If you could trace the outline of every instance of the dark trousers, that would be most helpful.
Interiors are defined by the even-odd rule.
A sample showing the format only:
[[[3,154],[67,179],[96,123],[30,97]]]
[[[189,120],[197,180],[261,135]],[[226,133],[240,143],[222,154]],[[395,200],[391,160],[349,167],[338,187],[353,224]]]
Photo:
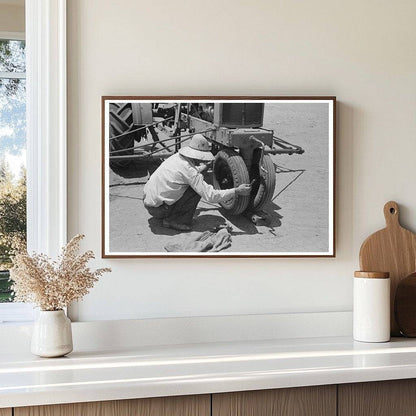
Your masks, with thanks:
[[[192,224],[192,220],[198,204],[201,198],[191,187],[188,187],[182,197],[172,205],[163,204],[158,207],[153,207],[145,206],[150,215],[156,218],[163,219],[181,224],[190,225]]]

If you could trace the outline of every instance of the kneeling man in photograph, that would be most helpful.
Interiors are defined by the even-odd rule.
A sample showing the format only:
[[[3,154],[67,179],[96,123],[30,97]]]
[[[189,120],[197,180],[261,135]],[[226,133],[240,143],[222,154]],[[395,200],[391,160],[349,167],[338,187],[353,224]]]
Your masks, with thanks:
[[[192,227],[192,220],[198,204],[201,198],[209,203],[217,203],[229,200],[236,195],[249,195],[252,187],[248,184],[243,184],[235,188],[223,190],[217,190],[211,185],[205,182],[202,173],[207,168],[207,164],[213,161],[214,157],[210,150],[210,143],[202,134],[195,134],[192,139],[189,146],[181,148],[178,153],[174,154],[164,161],[150,177],[144,188],[144,204],[150,215],[163,220],[163,226],[180,231],[190,231]]]

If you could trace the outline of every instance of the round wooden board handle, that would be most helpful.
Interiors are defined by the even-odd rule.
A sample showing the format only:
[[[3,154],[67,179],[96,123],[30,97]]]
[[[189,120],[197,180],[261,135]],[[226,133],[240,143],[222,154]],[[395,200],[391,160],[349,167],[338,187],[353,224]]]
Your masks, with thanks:
[[[384,214],[386,222],[386,227],[393,226],[400,226],[399,215],[399,208],[398,204],[394,201],[388,201],[384,206]]]

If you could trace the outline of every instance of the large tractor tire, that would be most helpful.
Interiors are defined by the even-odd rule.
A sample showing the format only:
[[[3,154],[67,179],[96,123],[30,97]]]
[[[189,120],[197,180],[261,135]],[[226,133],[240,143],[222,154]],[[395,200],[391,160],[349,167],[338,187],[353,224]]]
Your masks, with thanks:
[[[130,155],[134,153],[133,149],[135,136],[134,133],[125,135],[119,138],[111,139],[114,137],[129,131],[133,126],[133,122],[132,103],[111,103],[109,111],[110,143],[110,153],[115,150],[130,149],[122,152],[118,152],[114,154],[118,156],[125,155]],[[130,164],[131,160],[119,160],[110,162],[112,167],[125,167]]]
[[[242,184],[249,184],[249,173],[242,157],[235,151],[231,149],[223,149],[217,153],[214,161],[213,172],[213,184],[216,189],[229,189],[237,187]],[[240,214],[245,211],[249,204],[250,196],[235,195],[227,201],[221,203],[221,205],[229,214],[236,215]]]
[[[256,180],[252,188],[250,199],[248,206],[248,210],[253,212],[262,210],[271,200],[273,196],[275,188],[276,180],[276,171],[272,159],[270,155],[264,154],[262,160],[262,166],[266,172],[259,169],[255,176]]]

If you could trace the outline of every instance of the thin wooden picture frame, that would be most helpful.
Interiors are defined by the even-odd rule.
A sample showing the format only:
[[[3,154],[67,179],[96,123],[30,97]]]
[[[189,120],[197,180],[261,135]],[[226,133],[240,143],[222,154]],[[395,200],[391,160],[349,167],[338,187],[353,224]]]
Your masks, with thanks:
[[[102,253],[102,258],[271,258],[275,257],[288,258],[331,258],[336,256],[336,102],[336,96],[103,96],[101,100],[102,122],[102,207],[101,211]],[[262,145],[263,153],[275,158],[282,155],[287,159],[291,149],[303,149],[291,154],[302,156],[309,153],[308,169],[294,169],[278,166],[284,170],[278,172],[295,173],[303,170],[308,179],[293,201],[293,210],[299,209],[299,200],[303,206],[304,211],[293,217],[294,221],[282,228],[286,214],[267,231],[267,224],[258,226],[263,230],[247,235],[244,239],[235,231],[236,246],[244,247],[244,251],[232,251],[234,238],[231,230],[231,248],[218,252],[166,252],[162,245],[156,249],[152,246],[151,251],[131,251],[136,244],[141,247],[147,246],[153,242],[164,244],[164,240],[182,240],[177,246],[186,246],[186,242],[197,232],[183,233],[173,230],[169,233],[153,234],[154,229],[160,230],[159,225],[155,228],[149,224],[152,219],[142,205],[143,193],[141,187],[144,183],[135,185],[131,178],[123,179],[123,167],[117,168],[116,175],[110,167],[110,158],[112,163],[130,159],[133,166],[140,166],[153,155],[151,150],[149,156],[139,157],[147,145],[140,144],[140,140],[148,141],[148,150],[160,145],[149,130],[149,126],[156,123],[140,124],[146,122],[141,119],[146,112],[135,111],[135,119],[132,123],[133,107],[141,104],[145,107],[152,104],[152,115],[161,115],[172,114],[170,109],[175,105],[180,117],[172,115],[172,120],[178,124],[170,126],[161,121],[163,134],[169,134],[161,140],[171,149],[179,150],[171,138],[173,129],[177,137],[180,130],[180,136],[195,134],[195,126],[201,130],[200,125],[207,126],[203,122],[199,122],[196,118],[206,119],[213,124],[212,131],[217,132],[223,126],[218,124],[224,121],[218,114],[225,111],[225,125],[234,117],[232,127],[223,127],[228,133],[220,137],[212,135],[210,131],[204,133],[217,152],[227,146],[236,144],[223,140],[230,140],[230,133],[237,137],[234,129],[238,129],[238,123],[243,120],[242,130],[259,129],[272,132],[273,140],[272,146]],[[130,139],[128,146],[110,150],[110,104],[131,105],[126,124],[113,123],[117,116],[112,113],[111,138],[138,131],[145,127],[145,137]],[[296,238],[298,238],[299,249],[302,250],[302,246],[309,248],[305,251],[294,250],[288,251],[253,251],[246,248],[253,234],[253,246],[271,248],[258,234],[264,235],[268,232],[272,233],[279,243],[284,243],[286,238],[288,246],[297,248]],[[112,214],[110,203],[110,175],[122,180],[120,184],[112,184],[111,188],[129,189],[124,195],[111,194],[112,198],[130,200],[124,211],[121,201]],[[275,130],[269,127],[276,125],[290,136],[302,138],[305,149],[300,145],[292,143],[284,138],[275,135]],[[222,104],[240,104],[247,114],[240,121],[238,111],[233,113],[230,109],[236,107]],[[215,210],[215,217],[223,217],[227,225],[233,216],[228,216],[226,208]],[[261,126],[259,126],[260,112],[247,104],[263,104],[263,112],[261,116]],[[319,212],[326,212],[327,216],[322,219],[322,213],[317,220],[308,222],[307,215],[315,216]],[[134,221],[119,221],[120,217],[127,216],[134,211]],[[273,148],[281,145],[287,149],[273,154]],[[310,249],[318,239],[320,250],[316,251]],[[322,196],[327,203],[319,208],[317,204]],[[187,125],[178,122],[181,117],[192,122]],[[132,167],[126,177],[134,176],[136,167]],[[206,231],[198,224],[197,231],[201,232]],[[114,234],[116,243],[111,244],[110,239]],[[301,223],[308,224],[302,233]],[[322,192],[321,187],[327,189],[327,197]],[[273,119],[280,113],[283,120]],[[137,205],[132,204],[131,198],[137,199]],[[273,197],[281,191],[280,187],[274,193]],[[267,125],[263,126],[264,116],[267,120]],[[253,115],[250,115],[248,108],[253,109]],[[200,109],[195,110],[197,104],[201,104]],[[146,217],[141,224],[142,213]],[[133,232],[134,226],[141,230]],[[158,110],[163,103],[163,111]],[[189,114],[185,115],[185,105]],[[313,151],[314,147],[319,147],[318,151]],[[308,200],[313,205],[308,208]],[[127,250],[121,249],[125,243]],[[315,195],[309,195],[315,189]],[[319,154],[326,155],[319,159]],[[291,209],[285,205],[284,210]],[[194,113],[189,112],[192,106]],[[165,154],[161,160],[169,156]],[[269,234],[264,237],[270,239]],[[113,219],[110,226],[110,217]],[[313,153],[315,159],[311,160]],[[276,167],[274,159],[272,164]],[[242,150],[237,148],[237,153]],[[319,222],[319,227],[314,224]],[[281,184],[285,191],[285,185]],[[279,218],[279,214],[273,218]],[[327,230],[326,234],[321,230]],[[204,217],[199,216],[197,220]]]

